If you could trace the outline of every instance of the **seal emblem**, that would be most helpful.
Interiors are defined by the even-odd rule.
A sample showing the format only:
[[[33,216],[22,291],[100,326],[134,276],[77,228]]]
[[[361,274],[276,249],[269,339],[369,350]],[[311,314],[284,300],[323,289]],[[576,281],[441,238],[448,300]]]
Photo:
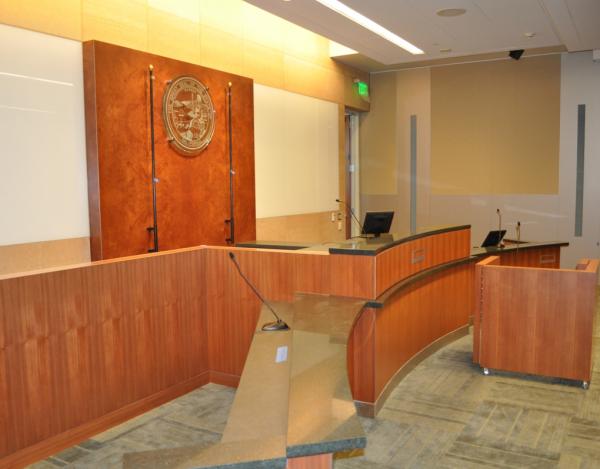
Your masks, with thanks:
[[[196,155],[208,146],[213,136],[215,123],[215,111],[207,88],[196,78],[189,76],[181,76],[172,81],[166,88],[163,99],[163,118],[169,140],[174,149],[183,155],[190,156]]]

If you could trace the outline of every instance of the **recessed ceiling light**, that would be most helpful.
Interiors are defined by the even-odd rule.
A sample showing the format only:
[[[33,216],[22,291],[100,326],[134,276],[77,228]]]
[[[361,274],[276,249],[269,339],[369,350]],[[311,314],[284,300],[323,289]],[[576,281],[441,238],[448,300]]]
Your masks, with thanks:
[[[316,0],[317,2],[343,16],[398,46],[414,55],[425,53],[422,50],[372,20],[337,0]]]
[[[466,9],[460,8],[445,8],[447,9],[443,9],[436,11],[436,15],[443,17],[454,17],[463,15],[466,13]]]
[[[444,49],[440,49],[440,53],[448,53],[452,51],[452,49],[450,48],[442,48]]]
[[[534,37],[535,37],[536,33],[534,32],[526,32],[525,31],[524,36],[530,39]]]

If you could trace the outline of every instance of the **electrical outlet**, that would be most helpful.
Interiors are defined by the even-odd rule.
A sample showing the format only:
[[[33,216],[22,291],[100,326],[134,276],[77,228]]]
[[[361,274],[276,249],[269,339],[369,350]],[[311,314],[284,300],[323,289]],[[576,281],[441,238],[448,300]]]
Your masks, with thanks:
[[[336,218],[336,214],[335,212],[331,212],[331,222],[335,222],[337,217]]]
[[[340,221],[338,221],[338,228],[337,226],[338,231],[341,231],[342,229],[342,222]]]

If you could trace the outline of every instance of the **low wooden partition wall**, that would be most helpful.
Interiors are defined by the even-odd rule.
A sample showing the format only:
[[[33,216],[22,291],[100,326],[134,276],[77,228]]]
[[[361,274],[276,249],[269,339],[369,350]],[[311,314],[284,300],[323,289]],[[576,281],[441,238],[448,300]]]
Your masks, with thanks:
[[[356,399],[375,405],[403,366],[426,345],[465,327],[473,310],[469,228],[432,233],[394,245],[376,255],[330,254],[325,251],[283,251],[219,247],[197,247],[0,277],[0,467],[20,467],[47,456],[210,381],[236,387],[244,365],[261,305],[232,265],[228,252],[234,251],[243,271],[270,300],[289,300],[298,292],[361,298],[370,304],[356,324],[349,344],[349,377]],[[372,358],[370,367],[363,364],[370,353]]]
[[[349,373],[354,398],[363,416],[375,416],[396,384],[421,361],[444,345],[468,333],[469,320],[474,310],[472,262],[462,262],[401,283],[391,295],[380,303],[372,302],[373,306],[365,309],[356,324],[349,343]]]
[[[503,266],[499,257],[493,255],[477,264],[476,269],[477,300],[474,327],[474,347],[473,360],[483,367],[502,370],[578,380],[588,383],[591,377],[592,339],[596,306],[596,292],[599,260],[582,259],[574,269],[542,268]]]
[[[19,467],[51,454],[208,382],[209,376],[206,315],[202,314],[206,293],[206,272],[202,250],[192,249],[181,251],[91,264],[22,275],[0,277],[0,468]]]

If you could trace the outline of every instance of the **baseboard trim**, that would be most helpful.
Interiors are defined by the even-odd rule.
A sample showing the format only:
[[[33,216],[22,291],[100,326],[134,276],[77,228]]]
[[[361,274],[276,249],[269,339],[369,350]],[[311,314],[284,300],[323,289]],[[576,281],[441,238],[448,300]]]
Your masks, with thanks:
[[[163,404],[208,383],[210,375],[208,370],[188,380],[182,382],[120,408],[72,429],[46,439],[40,442],[12,453],[0,459],[0,467],[7,469],[18,469],[43,459],[83,441],[96,434],[101,432]]]
[[[240,376],[211,370],[209,373],[210,375],[209,381],[212,383],[218,384],[230,387],[237,388],[240,380]]]
[[[421,362],[445,346],[469,334],[469,323],[437,339],[422,349],[414,355],[401,367],[395,373],[386,384],[374,403],[361,401],[355,401],[357,412],[360,416],[371,418],[375,417],[381,409],[394,388]]]

